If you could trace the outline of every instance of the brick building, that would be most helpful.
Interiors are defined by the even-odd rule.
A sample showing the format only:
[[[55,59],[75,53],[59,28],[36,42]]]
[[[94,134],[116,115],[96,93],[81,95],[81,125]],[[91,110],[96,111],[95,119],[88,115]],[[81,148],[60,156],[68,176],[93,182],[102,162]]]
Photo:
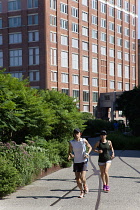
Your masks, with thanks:
[[[138,82],[138,42],[137,38],[138,28],[138,0],[0,0],[0,66],[6,68],[6,72],[11,74],[16,77],[29,77],[31,86],[35,88],[54,89],[61,91],[75,98],[79,99],[79,110],[93,113],[98,117],[106,116],[109,109],[114,114],[115,106],[106,105],[103,101],[110,100],[106,95],[132,89]],[[100,100],[101,93],[102,95],[102,103]]]

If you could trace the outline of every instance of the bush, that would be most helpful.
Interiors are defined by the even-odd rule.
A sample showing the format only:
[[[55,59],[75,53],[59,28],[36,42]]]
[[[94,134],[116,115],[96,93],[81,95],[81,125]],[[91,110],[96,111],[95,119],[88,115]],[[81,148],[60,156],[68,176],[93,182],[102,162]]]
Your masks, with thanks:
[[[112,132],[114,133],[110,133],[108,136],[108,139],[112,141],[113,146],[115,150],[140,150],[140,137],[131,136],[127,136],[123,134],[120,132]]]
[[[17,169],[14,167],[13,166],[12,162],[9,162],[11,161],[5,159],[2,157],[0,157],[0,195],[1,199],[2,197],[15,191],[17,187],[18,186],[19,186],[21,182],[21,178]]]

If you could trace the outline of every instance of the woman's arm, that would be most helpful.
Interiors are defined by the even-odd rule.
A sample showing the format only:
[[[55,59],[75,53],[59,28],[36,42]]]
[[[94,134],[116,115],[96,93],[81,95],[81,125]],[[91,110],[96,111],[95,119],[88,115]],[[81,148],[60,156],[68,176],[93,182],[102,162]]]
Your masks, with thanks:
[[[113,146],[111,141],[109,141],[110,148],[112,152],[111,158],[112,160],[115,156]]]
[[[103,153],[103,151],[102,150],[98,150],[97,147],[99,147],[99,141],[94,144],[96,145],[94,145],[92,150],[97,153]]]
[[[69,160],[72,158],[74,158],[74,154],[72,154],[73,149],[71,143],[69,141],[69,146],[68,159]]]

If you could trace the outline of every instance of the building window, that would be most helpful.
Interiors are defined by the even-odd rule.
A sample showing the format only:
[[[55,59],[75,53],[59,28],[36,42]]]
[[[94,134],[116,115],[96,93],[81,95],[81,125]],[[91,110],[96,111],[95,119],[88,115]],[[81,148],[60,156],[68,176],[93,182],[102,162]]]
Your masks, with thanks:
[[[92,0],[92,9],[93,9],[97,10],[98,0]]]
[[[57,71],[51,71],[51,81],[56,82],[57,82]]]
[[[118,90],[122,90],[122,82],[118,82]]]
[[[35,42],[39,41],[39,31],[29,31],[28,34],[28,41],[31,42]]]
[[[82,59],[83,66],[82,64],[83,68],[83,71],[88,71],[88,57],[87,56],[83,56]]]
[[[102,13],[106,13],[106,4],[102,3],[101,4],[101,11]]]
[[[98,22],[97,16],[92,15],[92,24],[97,25],[97,20]]]
[[[97,53],[98,52],[98,48],[97,44],[92,44],[92,51],[93,53]]]
[[[50,34],[50,41],[56,43],[57,43],[57,36],[56,32],[51,31]]]
[[[110,62],[110,75],[113,76],[114,76],[114,63],[112,62]]]
[[[89,84],[89,78],[85,76],[83,76],[83,85],[84,85],[88,86]]]
[[[122,33],[122,26],[121,25],[117,25],[117,33]]]
[[[92,78],[92,86],[97,87],[98,87],[98,78]]]
[[[106,19],[101,18],[101,26],[102,28],[106,28]]]
[[[114,89],[115,87],[115,82],[114,81],[110,81],[110,89]]]
[[[113,7],[109,7],[109,15],[112,17],[114,17],[114,8]]]
[[[124,19],[126,23],[129,23],[130,19],[130,15],[126,13],[124,15]]]
[[[56,0],[50,0],[50,8],[56,10]]]
[[[64,83],[68,83],[68,74],[66,73],[61,73],[61,81]]]
[[[118,51],[117,53],[117,57],[118,59],[122,59],[122,51]]]
[[[122,6],[122,0],[117,0],[117,6],[121,8]]]
[[[74,69],[78,69],[79,65],[78,60],[78,54],[72,54],[72,68]]]
[[[122,64],[118,64],[118,77],[122,77]]]
[[[128,91],[129,91],[129,83],[125,83],[125,90]]]
[[[64,94],[69,95],[69,89],[62,89],[62,93],[66,93]]]
[[[98,102],[98,92],[93,92],[92,94],[92,98],[93,102]]]
[[[106,41],[106,33],[101,32],[101,41],[107,42]]]
[[[0,18],[0,30],[2,27],[2,18]]]
[[[22,50],[20,49],[14,49],[16,50],[11,50],[9,51],[10,59],[10,66],[22,66]]]
[[[38,14],[31,14],[29,15],[28,16],[28,25],[38,25]]]
[[[76,23],[72,23],[72,32],[77,33],[78,33],[78,24]]]
[[[73,90],[73,98],[77,99],[78,101],[79,99],[79,90]]]
[[[38,8],[38,0],[28,0],[28,6],[29,10],[31,8]]]
[[[110,57],[114,57],[114,49],[109,49],[109,51]]]
[[[129,11],[129,2],[125,1],[125,10],[128,11]]]
[[[92,37],[93,39],[97,39],[98,33],[96,32],[98,31],[93,29],[92,32]]]
[[[3,53],[1,49],[0,52],[0,67],[3,67]]]
[[[132,79],[135,80],[136,75],[136,71],[134,66],[132,66]]]
[[[114,36],[110,35],[109,38],[109,42],[110,44],[114,44],[115,42]]]
[[[72,78],[73,84],[79,84],[79,75],[73,75]]]
[[[10,33],[9,36],[9,44],[15,44],[23,42],[22,41],[22,33]]]
[[[92,58],[92,72],[97,73],[98,71],[98,65],[97,58]]]
[[[134,54],[132,54],[132,62],[135,63],[136,62],[136,58]]]
[[[129,61],[129,53],[125,53],[125,60],[128,61]]]
[[[22,76],[23,76],[22,72],[11,72],[11,76],[19,79],[22,80]]]
[[[125,40],[124,45],[125,43],[125,48],[129,49],[130,46],[129,41]]]
[[[61,35],[61,45],[66,45],[67,47],[68,43],[68,37],[63,35]]]
[[[132,13],[135,14],[136,12],[136,10],[135,5],[132,5]]]
[[[39,63],[39,47],[32,47],[34,48],[29,48],[29,65],[38,65]]]
[[[22,9],[21,8],[21,0],[8,0],[8,11],[14,11]]]
[[[122,45],[122,39],[121,38],[117,38],[117,45],[121,47]]]
[[[74,48],[78,48],[78,39],[72,38],[72,47]]]
[[[82,49],[86,51],[88,51],[88,42],[82,41]]]
[[[61,3],[60,4],[60,11],[63,13],[67,14],[68,12],[68,8],[67,4]]]
[[[57,63],[57,49],[51,48],[51,65],[55,65],[56,67]]]
[[[88,20],[88,13],[83,11],[82,14],[82,20],[87,22]]]
[[[117,11],[117,19],[122,20],[122,11],[118,10]]]
[[[82,0],[82,4],[86,6],[88,6],[88,0]]]
[[[106,55],[106,47],[101,47],[101,53],[102,55]]]
[[[14,17],[9,17],[9,27],[20,27],[21,25],[21,16],[18,16]]]
[[[3,43],[3,38],[1,33],[0,35],[0,45],[4,44]]]
[[[110,95],[104,95],[104,100],[105,100],[109,101],[110,99]]]
[[[71,15],[74,17],[78,18],[78,9],[73,7],[72,7],[71,11]]]
[[[53,26],[57,26],[57,17],[52,15],[50,15],[50,25]]]
[[[83,112],[89,112],[89,105],[83,105]]]
[[[29,72],[29,80],[32,81],[39,81],[40,79],[40,74],[38,70],[33,70]]]
[[[88,102],[89,100],[89,91],[83,91],[83,101]]]
[[[124,32],[125,34],[125,36],[129,36],[129,28],[125,28]]]
[[[88,28],[83,26],[82,27],[82,35],[84,36],[88,36]]]
[[[109,30],[114,31],[114,27],[115,29],[114,24],[113,22],[109,22]]]
[[[129,66],[126,66],[125,64],[125,78],[129,79]]]
[[[62,51],[61,54],[61,67],[66,67],[67,69],[68,65],[68,52]]]

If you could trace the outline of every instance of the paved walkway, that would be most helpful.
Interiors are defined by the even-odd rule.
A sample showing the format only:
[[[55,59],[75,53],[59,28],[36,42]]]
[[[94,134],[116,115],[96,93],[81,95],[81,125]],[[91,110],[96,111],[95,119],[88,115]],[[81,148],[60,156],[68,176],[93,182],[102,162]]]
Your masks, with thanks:
[[[140,209],[140,151],[132,151],[128,150],[126,151],[115,151],[116,156],[114,160],[112,161],[112,165],[109,172],[110,176],[110,183],[111,191],[107,193],[101,190],[102,186],[101,180],[100,178],[98,165],[97,163],[98,157],[95,153],[91,153],[88,165],[87,180],[89,188],[89,193],[82,199],[78,198],[79,190],[76,186],[74,174],[72,171],[72,167],[63,169],[46,176],[42,178],[6,197],[2,200],[0,200],[0,210],[86,210],[84,209],[91,210],[136,210]],[[89,142],[93,145],[94,143],[92,139],[89,139]]]

